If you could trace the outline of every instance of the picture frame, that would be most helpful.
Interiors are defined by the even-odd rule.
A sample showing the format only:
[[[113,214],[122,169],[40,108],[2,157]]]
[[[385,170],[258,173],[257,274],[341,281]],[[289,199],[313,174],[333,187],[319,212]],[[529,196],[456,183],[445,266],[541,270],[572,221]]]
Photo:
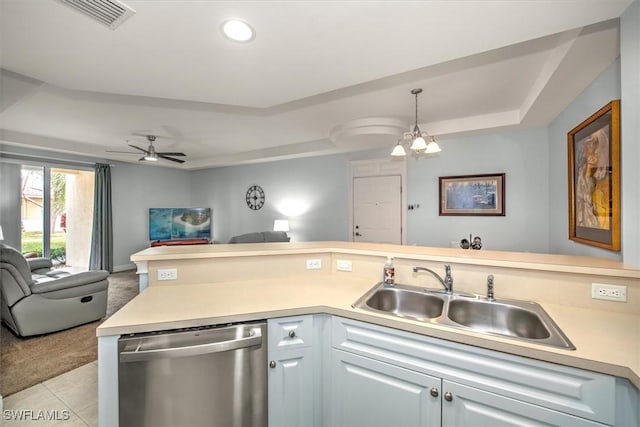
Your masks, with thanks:
[[[488,174],[439,177],[439,216],[505,216],[505,173]]]
[[[613,100],[568,132],[568,195],[569,239],[580,243],[614,251],[621,251],[620,233],[620,100]]]

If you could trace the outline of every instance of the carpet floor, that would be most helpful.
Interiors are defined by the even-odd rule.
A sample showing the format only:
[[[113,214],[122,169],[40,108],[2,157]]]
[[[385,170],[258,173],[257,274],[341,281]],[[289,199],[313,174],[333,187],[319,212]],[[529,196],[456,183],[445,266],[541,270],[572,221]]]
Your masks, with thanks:
[[[109,285],[107,311],[105,319],[72,328],[54,333],[26,338],[17,337],[3,324],[0,330],[0,395],[7,396],[76,368],[97,359],[97,345],[96,328],[108,317],[117,311],[138,294],[138,278],[134,270],[110,274],[109,279]]]

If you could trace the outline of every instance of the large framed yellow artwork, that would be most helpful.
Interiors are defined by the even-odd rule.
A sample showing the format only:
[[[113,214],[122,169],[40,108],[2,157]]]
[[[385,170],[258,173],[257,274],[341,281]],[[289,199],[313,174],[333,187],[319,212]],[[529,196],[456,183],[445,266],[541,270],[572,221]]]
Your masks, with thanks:
[[[574,128],[568,134],[569,208],[569,238],[574,241],[614,251],[620,251],[620,100],[613,100]]]

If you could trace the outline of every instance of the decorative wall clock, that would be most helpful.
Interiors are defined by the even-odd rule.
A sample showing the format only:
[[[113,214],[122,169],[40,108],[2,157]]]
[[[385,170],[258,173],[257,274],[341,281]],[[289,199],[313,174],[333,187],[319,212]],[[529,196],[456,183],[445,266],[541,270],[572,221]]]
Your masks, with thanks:
[[[260,186],[256,185],[252,185],[246,192],[246,202],[249,208],[253,210],[258,210],[264,206],[265,200],[265,194],[263,190]]]

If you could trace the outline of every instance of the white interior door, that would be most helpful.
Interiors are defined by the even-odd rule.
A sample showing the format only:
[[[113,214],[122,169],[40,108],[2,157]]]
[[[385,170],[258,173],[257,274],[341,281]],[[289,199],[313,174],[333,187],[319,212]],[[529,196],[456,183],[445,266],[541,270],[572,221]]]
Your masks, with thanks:
[[[402,200],[402,193],[401,176],[390,176],[354,177],[353,188],[354,205],[353,212],[353,241],[360,242],[389,243],[402,244],[402,218],[401,214]]]

